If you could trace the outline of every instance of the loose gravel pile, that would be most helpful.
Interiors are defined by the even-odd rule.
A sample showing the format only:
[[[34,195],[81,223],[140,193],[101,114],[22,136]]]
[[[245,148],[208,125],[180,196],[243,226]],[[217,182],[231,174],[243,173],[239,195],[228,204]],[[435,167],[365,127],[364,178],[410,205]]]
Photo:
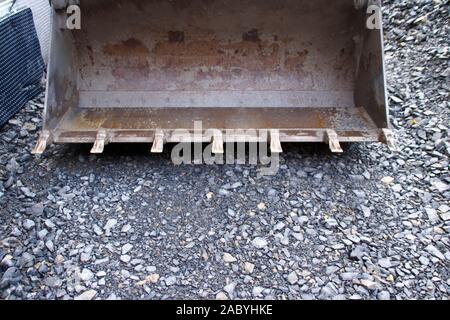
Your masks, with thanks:
[[[280,171],[276,176],[258,177],[257,167],[223,165],[173,166],[169,151],[161,155],[149,154],[149,146],[109,145],[101,156],[89,155],[89,146],[60,145],[51,147],[39,158],[29,155],[40,130],[43,96],[32,102],[0,131],[0,298],[5,299],[169,299],[177,298],[238,299],[448,299],[450,291],[449,265],[450,260],[449,89],[449,1],[439,0],[385,1],[386,59],[392,121],[399,137],[400,152],[392,155],[383,144],[347,145],[344,155],[331,155],[326,145],[284,145]]]

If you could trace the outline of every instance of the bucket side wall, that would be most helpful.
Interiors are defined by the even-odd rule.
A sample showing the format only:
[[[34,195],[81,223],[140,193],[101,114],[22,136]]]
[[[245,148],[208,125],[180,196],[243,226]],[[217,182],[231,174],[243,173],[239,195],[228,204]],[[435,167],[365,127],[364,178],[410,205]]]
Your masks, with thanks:
[[[79,95],[77,81],[78,76],[76,52],[72,33],[68,30],[64,28],[63,22],[65,22],[65,17],[53,9],[51,12],[51,22],[52,26],[51,30],[50,51],[49,60],[47,70],[47,84],[46,99],[44,115],[44,129],[49,130],[54,130],[63,117],[70,108],[78,108]]]
[[[357,67],[355,89],[355,100],[356,106],[365,108],[368,113],[379,128],[386,128],[390,127],[388,116],[389,116],[386,86],[384,59],[384,54],[383,31],[382,25],[380,22],[380,28],[370,29],[366,26],[367,20],[371,14],[380,15],[376,18],[381,22],[381,9],[374,13],[369,13],[364,9],[358,19],[361,32],[357,39],[359,43],[359,52],[357,51]]]

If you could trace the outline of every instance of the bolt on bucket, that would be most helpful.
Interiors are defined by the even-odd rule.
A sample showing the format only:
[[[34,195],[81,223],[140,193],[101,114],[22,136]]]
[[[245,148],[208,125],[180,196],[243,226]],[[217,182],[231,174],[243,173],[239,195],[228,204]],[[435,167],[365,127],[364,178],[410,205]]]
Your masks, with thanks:
[[[267,130],[270,134],[272,152],[281,152],[281,142],[326,142],[333,152],[342,152],[339,142],[386,142],[393,147],[392,135],[389,129],[384,73],[381,15],[377,1],[333,0],[195,0],[191,1],[177,0],[53,0],[51,52],[49,61],[44,129],[33,153],[42,153],[50,143],[93,143],[92,153],[101,153],[107,143],[139,142],[152,144],[151,152],[161,152],[165,142],[189,141],[190,134],[183,136],[179,132],[193,132],[195,123],[201,123],[203,129],[214,129],[222,134],[209,136],[201,134],[201,139],[214,143],[217,153],[230,136],[246,139],[248,130]],[[370,18],[379,23],[370,24]]]

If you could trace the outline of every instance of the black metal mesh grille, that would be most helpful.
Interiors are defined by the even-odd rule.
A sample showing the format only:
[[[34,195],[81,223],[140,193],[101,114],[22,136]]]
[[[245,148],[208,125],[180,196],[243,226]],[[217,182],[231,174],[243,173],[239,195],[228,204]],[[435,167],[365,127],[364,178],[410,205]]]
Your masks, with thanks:
[[[44,89],[41,85],[41,81],[45,67],[42,56],[39,42],[34,24],[32,12],[28,7],[20,10],[10,13],[0,18],[0,126],[2,126],[19,110],[31,99],[38,95]]]

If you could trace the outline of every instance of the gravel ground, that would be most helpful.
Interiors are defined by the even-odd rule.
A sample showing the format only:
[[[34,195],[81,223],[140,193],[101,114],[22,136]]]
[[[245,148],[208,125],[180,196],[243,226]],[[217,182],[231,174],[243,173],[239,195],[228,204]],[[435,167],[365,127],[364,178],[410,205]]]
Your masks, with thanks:
[[[110,145],[101,156],[89,156],[89,146],[60,145],[51,147],[40,159],[29,155],[41,125],[42,97],[33,101],[0,131],[0,295],[2,299],[89,299],[258,298],[295,299],[448,299],[450,291],[449,269],[450,245],[449,105],[449,1],[440,0],[386,1],[386,56],[392,121],[399,137],[400,152],[392,155],[383,144],[347,145],[344,155],[332,155],[325,145],[285,145],[279,173],[273,177],[258,177],[255,166],[172,166],[169,152],[159,155],[148,155],[148,146]]]

